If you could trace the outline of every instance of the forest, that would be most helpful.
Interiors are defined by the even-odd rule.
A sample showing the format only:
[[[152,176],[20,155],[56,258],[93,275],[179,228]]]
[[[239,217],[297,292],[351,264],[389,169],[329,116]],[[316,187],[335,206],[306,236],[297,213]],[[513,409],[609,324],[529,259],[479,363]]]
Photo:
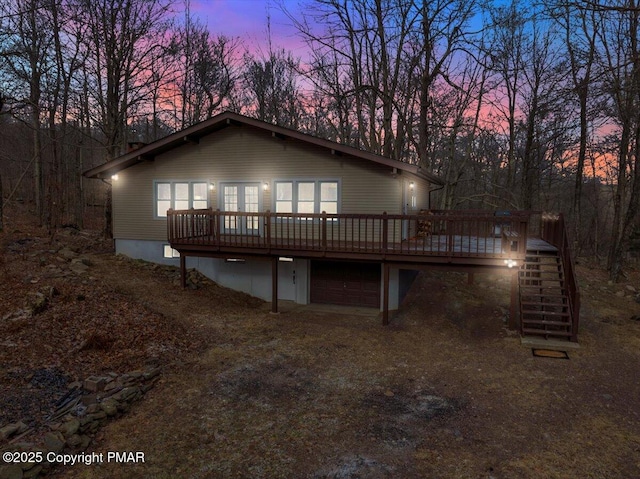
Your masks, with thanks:
[[[433,206],[439,209],[510,209],[563,212],[568,220],[576,255],[592,258],[605,264],[611,279],[617,282],[640,249],[640,7],[636,0],[542,0],[538,2],[463,0],[304,0],[299,4],[274,4],[288,19],[307,49],[301,57],[273,41],[269,16],[265,18],[265,40],[258,48],[242,38],[230,38],[210,30],[186,0],[4,0],[0,5],[0,229],[12,227],[5,213],[12,205],[26,205],[39,225],[52,230],[63,225],[105,228],[104,213],[110,194],[108,182],[84,179],[81,172],[125,153],[128,142],[150,142],[229,110],[421,166],[447,181]]]

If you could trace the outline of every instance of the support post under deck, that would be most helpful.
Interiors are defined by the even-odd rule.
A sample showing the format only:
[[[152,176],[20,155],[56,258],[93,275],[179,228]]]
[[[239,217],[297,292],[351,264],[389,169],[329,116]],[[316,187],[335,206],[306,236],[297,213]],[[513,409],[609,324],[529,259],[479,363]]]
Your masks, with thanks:
[[[385,326],[389,324],[389,293],[390,271],[390,265],[384,262],[383,267],[383,320],[382,322]]]
[[[515,267],[511,275],[511,283],[510,294],[511,298],[510,305],[510,311],[508,323],[508,328],[511,330],[515,330],[517,325],[518,305],[519,307],[518,294],[518,269]]]
[[[182,288],[185,289],[186,287],[186,260],[185,255],[181,253],[180,256],[180,264],[181,284]]]
[[[272,259],[272,308],[271,313],[278,313],[278,257],[274,256]]]

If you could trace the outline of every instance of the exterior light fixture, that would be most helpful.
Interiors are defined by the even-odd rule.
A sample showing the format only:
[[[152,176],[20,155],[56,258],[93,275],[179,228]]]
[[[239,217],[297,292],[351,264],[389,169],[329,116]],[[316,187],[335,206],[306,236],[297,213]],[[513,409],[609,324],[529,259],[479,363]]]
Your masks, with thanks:
[[[209,190],[212,191],[215,189],[215,185],[214,182],[210,182],[209,185]]]
[[[266,191],[269,189],[269,184],[266,182],[264,182],[263,185],[263,190]]]
[[[112,180],[117,181],[119,178],[118,174],[113,174],[111,177]]]
[[[414,182],[411,182],[409,183],[409,187],[412,191],[415,187],[415,183]]]
[[[517,266],[517,262],[515,260],[511,259],[505,259],[504,262],[507,266],[508,268],[512,268]]]

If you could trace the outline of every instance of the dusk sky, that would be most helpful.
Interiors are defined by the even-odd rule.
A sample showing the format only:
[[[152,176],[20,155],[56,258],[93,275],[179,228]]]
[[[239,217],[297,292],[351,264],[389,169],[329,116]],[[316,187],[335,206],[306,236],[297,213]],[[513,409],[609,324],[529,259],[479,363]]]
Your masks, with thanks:
[[[253,51],[259,48],[266,49],[267,41],[267,17],[271,16],[271,26],[272,42],[274,47],[283,47],[293,52],[295,56],[304,56],[305,47],[297,36],[289,18],[282,12],[279,6],[282,2],[259,0],[198,0],[191,3],[192,14],[208,25],[211,33],[215,36],[222,35],[241,38],[249,49]],[[292,12],[298,11],[299,5],[298,0],[289,0],[284,2]]]

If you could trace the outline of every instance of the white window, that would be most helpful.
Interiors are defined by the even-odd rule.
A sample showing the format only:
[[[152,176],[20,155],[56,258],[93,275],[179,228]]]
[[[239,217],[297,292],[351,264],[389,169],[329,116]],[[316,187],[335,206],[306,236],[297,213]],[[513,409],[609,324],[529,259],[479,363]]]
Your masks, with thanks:
[[[170,245],[164,245],[164,258],[179,258],[180,256],[179,252],[171,247]]]
[[[275,184],[276,189],[275,202],[275,211],[278,213],[293,213],[293,182],[279,182]]]
[[[155,182],[155,216],[159,218],[164,218],[168,209],[184,210],[187,209],[205,209],[209,207],[208,192],[209,188],[207,182],[201,182],[195,181],[191,182],[181,181],[173,181],[161,182]]]
[[[324,182],[320,182],[320,212],[325,212],[329,214],[338,214],[338,182],[326,182],[322,181]]]
[[[311,213],[311,214],[315,212],[315,182],[298,182],[297,185],[297,213]]]
[[[317,181],[299,180],[297,181],[279,181],[275,182],[275,209],[276,213],[300,213],[309,214],[327,212],[325,213],[334,214],[338,213],[338,205],[339,201],[338,196],[339,185],[337,181]]]

